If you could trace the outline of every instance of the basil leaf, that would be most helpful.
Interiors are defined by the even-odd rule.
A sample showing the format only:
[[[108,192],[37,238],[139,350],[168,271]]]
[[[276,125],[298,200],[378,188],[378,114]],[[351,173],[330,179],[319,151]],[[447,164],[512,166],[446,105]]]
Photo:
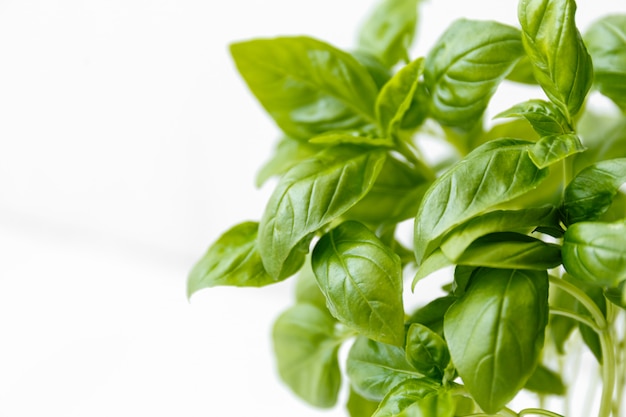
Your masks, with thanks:
[[[626,157],[599,162],[587,167],[576,176],[565,189],[562,206],[563,220],[567,225],[582,221],[596,220],[610,207],[622,184],[626,182]]]
[[[566,388],[561,376],[557,373],[540,364],[537,367],[526,383],[524,388],[530,391],[542,394],[564,395],[566,392]]]
[[[421,0],[382,0],[372,12],[360,30],[358,38],[358,47],[376,56],[386,67],[391,68],[402,59],[408,61],[408,50],[414,40],[418,16],[417,7]]]
[[[620,14],[605,17],[591,25],[585,35],[585,42],[593,60],[594,74],[594,84],[600,92],[611,99],[620,107],[622,111],[626,111],[626,15]]]
[[[571,225],[565,233],[562,249],[563,265],[569,273],[580,280],[602,286],[615,286],[626,279],[626,221],[623,220],[615,223],[581,222]]]
[[[523,53],[519,30],[493,21],[478,21],[462,19],[454,22],[442,35],[426,58],[426,65],[424,73],[424,82],[430,94],[430,115],[442,124],[469,129],[477,123],[487,106],[498,85],[511,70]]]
[[[258,251],[256,242],[258,227],[258,222],[245,222],[235,226],[226,232],[210,247],[206,253],[195,265],[189,275],[187,285],[187,291],[188,297],[201,289],[218,286],[260,287],[277,282],[265,271]]]
[[[399,346],[404,344],[404,314],[402,298],[402,270],[399,257],[379,240],[376,235],[359,222],[350,221],[342,224],[322,237],[316,245],[312,255],[312,265],[318,283],[327,300],[328,308],[335,317],[347,326],[374,340]]]
[[[311,304],[323,310],[327,310],[326,299],[324,295],[320,289],[311,266],[310,258],[304,262],[304,267],[299,272],[296,278],[295,289],[295,299],[297,304],[306,303]]]
[[[578,136],[574,134],[565,134],[561,135],[546,136],[540,139],[529,151],[529,156],[538,168],[545,168],[574,154],[587,150],[582,144]]]
[[[407,362],[404,350],[398,347],[374,341],[364,337],[358,337],[350,350],[347,360],[347,374],[352,384],[352,388],[360,395],[372,401],[380,401],[398,384],[409,379],[423,379],[423,375],[421,374]]]
[[[443,318],[448,308],[456,301],[456,297],[452,296],[444,296],[433,300],[424,306],[418,309],[411,315],[407,321],[408,324],[418,323],[427,327],[440,335],[443,335]]]
[[[622,309],[626,310],[626,281],[622,281],[619,285],[615,287],[611,287],[604,290],[604,295],[608,301]]]
[[[441,380],[444,376],[446,369],[450,364],[450,355],[445,341],[436,333],[427,327],[417,323],[410,325],[407,335],[406,348],[406,357],[408,362],[417,370],[424,375],[437,380]]]
[[[527,271],[492,269],[480,269],[474,274],[466,292],[447,312],[444,321],[444,331],[453,361],[467,389],[485,412],[494,414],[506,405],[526,383],[536,368],[543,345],[545,328],[548,316],[548,277],[545,271]]]
[[[558,211],[552,206],[544,206],[544,207],[515,210],[498,210],[486,213],[480,216],[475,217],[455,228],[445,236],[440,245],[441,250],[451,260],[456,261],[471,244],[474,241],[480,237],[491,233],[509,231],[523,233],[529,233],[539,226],[555,226],[559,224]]]
[[[256,186],[260,187],[271,177],[283,174],[291,168],[302,161],[311,157],[321,150],[322,147],[287,137],[279,141],[272,156],[261,168],[258,172],[256,179]]]
[[[574,132],[566,118],[555,104],[542,100],[535,99],[520,103],[507,110],[496,115],[495,118],[517,117],[521,117],[527,120],[532,126],[535,131],[541,136],[546,136],[559,135]]]
[[[300,397],[312,405],[323,408],[329,408],[336,404],[341,383],[341,374],[338,362],[338,352],[341,342],[334,332],[336,322],[329,313],[310,304],[297,304],[281,314],[275,323],[272,336],[279,375],[288,386]]]
[[[454,262],[445,255],[441,249],[437,249],[430,254],[420,265],[414,278],[412,284],[412,288],[414,291],[418,282],[424,278],[441,269],[454,265]]]
[[[349,146],[341,146],[326,149],[315,156],[290,169],[281,179],[269,200],[259,226],[259,251],[266,269],[273,277],[285,276],[290,273],[294,273],[301,265],[313,234],[325,225],[344,213],[365,195],[372,186],[385,161],[385,152]]]
[[[590,111],[586,111],[582,113],[577,125],[577,131],[588,149],[586,152],[577,155],[574,159],[573,169],[575,173],[580,171],[588,166],[601,161],[618,158],[626,158],[626,128],[626,117],[616,118],[609,115],[605,112],[601,114]]]
[[[391,79],[391,72],[377,57],[370,53],[360,50],[351,52],[351,55],[368,71],[379,90],[381,88]]]
[[[518,9],[518,16],[522,29],[522,38],[525,50],[534,68],[534,76],[550,100],[559,107],[569,121],[580,110],[593,79],[593,73],[592,62],[575,23],[576,4],[574,0],[521,0]]]
[[[351,388],[349,395],[348,400],[346,407],[349,413],[350,417],[361,417],[372,416],[377,409],[379,405],[379,401],[371,401],[364,398],[357,393]]]
[[[368,194],[346,213],[345,217],[368,223],[377,224],[399,222],[414,217],[418,206],[431,181],[404,163],[392,156],[388,156],[376,180]]]
[[[419,80],[424,68],[424,61],[422,57],[401,68],[382,89],[380,92],[376,102],[376,114],[380,129],[383,137],[396,137],[402,121],[411,104],[417,88]]]
[[[539,169],[533,164],[528,155],[528,149],[533,143],[509,139],[488,142],[473,151],[436,180],[424,196],[416,217],[414,246],[417,264],[420,264],[425,255],[430,254],[442,236],[456,226],[498,204],[505,202],[536,188],[547,175],[547,169]]]
[[[512,232],[500,232],[481,237],[471,244],[456,261],[459,265],[482,266],[496,268],[518,269],[543,271],[559,266],[561,262],[561,246],[544,242],[529,236]]]
[[[316,145],[324,145],[328,146],[343,145],[355,145],[367,147],[377,147],[390,149],[394,147],[394,141],[388,138],[381,138],[369,136],[371,132],[362,130],[358,130],[354,131],[331,131],[314,137],[309,140],[309,143]]]
[[[448,416],[452,417],[453,406],[449,392],[442,393],[442,402],[446,401],[447,409],[443,404],[438,407],[437,400],[438,398],[436,389],[422,380],[407,380],[397,386],[385,397],[372,417],[405,417]]]
[[[516,64],[510,73],[506,77],[507,80],[519,83],[531,85],[537,85],[537,82],[534,76],[532,64],[528,56],[523,56]]]
[[[350,55],[326,43],[307,37],[282,37],[273,39],[260,39],[241,42],[232,44],[230,50],[239,71],[252,92],[278,125],[286,134],[295,138],[306,139],[327,131],[353,129],[374,122],[374,105],[378,90],[372,78],[365,68]]]

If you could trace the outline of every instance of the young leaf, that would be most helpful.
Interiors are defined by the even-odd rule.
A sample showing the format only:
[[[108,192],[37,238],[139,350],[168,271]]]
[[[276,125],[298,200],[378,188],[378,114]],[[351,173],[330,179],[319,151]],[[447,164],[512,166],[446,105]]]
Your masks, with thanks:
[[[522,38],[525,50],[534,68],[534,76],[546,94],[561,110],[569,121],[578,112],[582,105],[593,80],[593,71],[591,59],[575,24],[576,4],[574,0],[521,0],[519,4],[518,15],[522,30]]]
[[[589,222],[581,222],[571,225],[565,233],[562,249],[563,265],[569,273],[580,280],[602,286],[615,286],[626,279],[626,232],[626,220],[613,223]]]
[[[470,245],[474,241],[480,237],[492,233],[509,231],[527,234],[534,230],[537,226],[557,226],[559,223],[558,212],[553,206],[544,206],[544,207],[513,210],[498,210],[486,213],[475,217],[455,228],[449,233],[444,238],[441,242],[440,248],[449,259],[456,261]]]
[[[322,147],[302,141],[284,137],[278,143],[271,158],[264,164],[258,172],[256,179],[256,186],[260,187],[271,177],[283,174],[295,165],[302,161],[311,157],[321,150]]]
[[[418,17],[418,5],[421,0],[381,0],[380,4],[374,9],[362,27],[358,37],[358,47],[376,56],[386,67],[391,68],[402,59],[408,61],[408,50],[412,43],[415,34]]]
[[[578,136],[574,134],[564,134],[542,137],[529,151],[529,156],[538,168],[545,168],[574,154],[587,150],[582,144]]]
[[[318,283],[327,300],[328,308],[335,317],[347,326],[374,340],[399,346],[404,344],[404,313],[402,299],[402,270],[399,257],[381,242],[376,235],[359,222],[350,221],[342,224],[322,237],[316,245],[312,255],[312,265]]]
[[[331,130],[355,129],[374,122],[374,105],[378,90],[369,72],[350,55],[326,43],[307,37],[284,37],[272,39],[260,39],[241,42],[232,44],[230,49],[236,65],[251,91],[283,131],[291,137],[307,140],[315,135]]]
[[[434,387],[422,380],[407,380],[397,386],[385,397],[372,417],[428,417],[432,416],[443,417],[452,417],[454,414],[454,405],[451,399],[449,392],[441,392],[439,395]]]
[[[407,335],[406,348],[406,353],[407,361],[417,370],[424,375],[437,380],[442,380],[446,369],[450,363],[450,355],[445,341],[436,333],[425,326],[417,323],[410,325]]]
[[[594,85],[603,94],[615,102],[626,113],[626,14],[607,16],[592,24],[585,35],[585,42],[593,59],[594,73]]]
[[[335,336],[334,331],[336,322],[329,313],[310,304],[297,304],[280,315],[273,328],[273,342],[279,373],[284,382],[300,397],[313,406],[325,408],[331,407],[336,404],[341,382],[341,374],[338,362],[338,351],[342,340]]]
[[[548,279],[546,271],[525,271],[494,269],[480,269],[475,273],[465,294],[447,312],[444,321],[444,331],[453,361],[467,389],[485,412],[494,414],[504,407],[526,383],[537,365],[543,343],[548,314]]]
[[[188,277],[187,290],[188,297],[202,289],[222,285],[226,286],[259,287],[274,283],[277,281],[266,273],[259,255],[256,242],[258,227],[258,222],[245,222],[235,226],[226,232],[210,247],[206,253],[195,265]]]
[[[440,38],[426,58],[424,80],[431,97],[430,115],[442,124],[469,129],[479,121],[498,85],[510,71],[523,54],[519,30],[493,21],[477,21],[462,19],[454,22]]]
[[[526,383],[524,388],[530,391],[542,394],[564,395],[566,391],[565,385],[559,373],[557,373],[540,364],[537,367]]]
[[[496,115],[495,118],[521,117],[527,120],[532,126],[535,131],[541,136],[546,136],[559,135],[573,132],[573,129],[565,117],[561,112],[558,107],[551,102],[534,99],[518,104],[507,110]]]
[[[547,169],[538,169],[528,156],[528,149],[533,143],[510,139],[503,139],[486,143],[473,151],[436,180],[426,193],[416,217],[414,239],[414,248],[418,265],[422,262],[424,257],[430,254],[442,236],[456,226],[498,204],[508,201],[533,189],[547,176]]]
[[[561,246],[544,242],[538,239],[522,234],[511,232],[500,232],[481,237],[471,244],[455,262],[460,265],[481,266],[495,268],[500,268],[544,271],[559,266],[561,262]]]
[[[379,150],[369,150],[352,146],[340,146],[327,149],[289,170],[281,179],[268,203],[259,226],[259,251],[265,267],[269,274],[274,277],[284,276],[297,270],[301,265],[313,234],[325,225],[344,213],[365,195],[372,186],[385,161],[385,153]]]
[[[610,207],[621,185],[626,182],[626,157],[598,162],[582,170],[570,183],[565,190],[562,207],[563,219],[565,224],[571,224],[582,221],[596,220]]]
[[[422,57],[401,68],[382,89],[380,92],[376,102],[376,114],[380,129],[383,137],[396,137],[402,121],[413,100],[424,66],[424,61]]]
[[[456,301],[456,297],[452,296],[444,296],[433,300],[424,306],[416,310],[407,320],[408,325],[415,323],[418,323],[429,328],[438,334],[443,336],[443,318],[448,308]]]
[[[406,359],[404,349],[390,345],[373,341],[364,337],[358,337],[350,350],[347,360],[347,374],[355,391],[365,398],[374,401],[380,401],[398,384],[409,379],[421,379],[425,377],[409,364]],[[431,381],[433,387],[438,387],[437,383]]]

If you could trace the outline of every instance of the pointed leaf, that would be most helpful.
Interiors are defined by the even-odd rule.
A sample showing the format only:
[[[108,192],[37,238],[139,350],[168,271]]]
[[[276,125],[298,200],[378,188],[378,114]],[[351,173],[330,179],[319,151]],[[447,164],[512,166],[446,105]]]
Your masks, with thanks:
[[[449,393],[441,393],[441,404],[438,404],[439,397],[435,388],[422,380],[407,380],[397,386],[384,398],[376,412],[372,417],[422,417],[432,416],[443,417],[447,416],[452,417],[453,415],[454,406]]]
[[[453,361],[467,389],[485,412],[494,414],[504,407],[528,381],[538,363],[539,356],[543,346],[544,332],[548,316],[548,277],[545,271],[524,271],[493,269],[481,269],[475,273],[465,294],[447,312],[444,321],[444,331]]]
[[[294,167],[283,176],[268,203],[259,226],[259,250],[266,270],[274,277],[283,276],[296,271],[301,265],[313,234],[325,225],[344,213],[363,197],[372,186],[385,160],[385,152],[349,146],[341,146],[327,149]]]
[[[245,222],[235,226],[226,232],[209,248],[207,252],[196,264],[190,273],[188,278],[187,289],[188,297],[201,289],[218,286],[260,287],[277,282],[265,271],[258,251],[256,242],[258,227],[258,222]]]
[[[495,118],[518,117],[522,117],[528,121],[536,132],[541,136],[559,135],[572,132],[573,130],[566,118],[561,112],[557,106],[550,102],[535,99],[520,103],[505,111],[495,116]]]
[[[326,43],[307,37],[283,37],[272,39],[256,39],[232,44],[230,49],[236,65],[251,91],[282,130],[289,136],[305,140],[318,134],[331,130],[341,130],[357,128],[374,122],[374,105],[378,90],[368,71],[352,56]]]
[[[450,363],[450,355],[445,341],[436,333],[425,326],[417,323],[410,325],[407,335],[406,350],[407,361],[416,369],[423,374],[436,380],[442,380],[446,369]]]
[[[586,149],[582,144],[578,136],[574,134],[565,134],[561,135],[546,136],[540,139],[529,151],[529,156],[538,168],[545,168],[572,155],[585,151]]]
[[[312,265],[320,288],[326,297],[329,310],[336,318],[347,326],[374,340],[399,346],[404,344],[404,313],[402,299],[402,271],[399,257],[381,242],[375,234],[358,222],[350,221],[342,224],[322,237],[316,245],[312,255]]]

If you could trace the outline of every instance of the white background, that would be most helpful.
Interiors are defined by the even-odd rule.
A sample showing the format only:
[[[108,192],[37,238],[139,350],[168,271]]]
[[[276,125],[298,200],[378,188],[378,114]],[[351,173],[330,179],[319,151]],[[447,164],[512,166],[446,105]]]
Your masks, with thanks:
[[[342,407],[328,412],[313,411],[294,397],[275,376],[269,334],[273,318],[291,303],[291,282],[263,289],[217,288],[200,292],[188,303],[185,297],[186,274],[212,241],[233,224],[260,217],[272,186],[257,190],[253,185],[257,168],[268,157],[279,132],[245,88],[228,55],[227,45],[235,40],[282,35],[307,34],[347,49],[354,45],[355,32],[374,0],[245,0],[217,1],[191,0],[0,0],[0,417],[47,416],[335,416],[343,415]],[[426,3],[414,56],[423,54],[453,19],[462,16],[516,23],[516,1],[432,0]],[[579,28],[608,10],[626,11],[622,0],[580,0]],[[513,103],[530,97],[504,97]]]

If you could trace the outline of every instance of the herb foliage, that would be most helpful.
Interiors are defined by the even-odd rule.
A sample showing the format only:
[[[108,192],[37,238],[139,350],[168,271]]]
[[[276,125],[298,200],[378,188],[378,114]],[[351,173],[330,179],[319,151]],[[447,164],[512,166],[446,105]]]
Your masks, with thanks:
[[[626,382],[626,201],[623,188],[626,178],[626,13],[603,17],[581,34],[575,23],[575,0],[519,0],[519,28],[491,21],[460,19],[447,28],[425,57],[410,58],[420,10],[420,0],[382,0],[360,30],[355,51],[343,51],[321,40],[301,36],[241,41],[230,46],[233,59],[246,84],[283,133],[272,158],[260,169],[257,185],[277,176],[277,184],[258,222],[246,221],[225,232],[209,249],[189,274],[188,294],[217,285],[263,287],[297,275],[295,303],[276,320],[273,333],[278,373],[295,394],[316,407],[335,407],[345,378],[350,392],[346,410],[352,417],[449,416],[560,416],[539,406],[513,411],[508,404],[522,391],[567,398],[569,383],[563,369],[553,369],[574,351],[575,340],[581,340],[597,359],[603,385],[596,416],[623,416],[622,400]],[[541,86],[545,97],[529,97],[486,122],[484,115],[493,95],[503,82],[519,82]],[[419,292],[421,282],[446,266],[452,272],[441,296],[412,311],[405,311],[403,286]],[[452,152],[436,164],[424,156],[424,135],[449,144]],[[596,112],[588,101],[591,90],[612,100],[615,111]],[[413,247],[407,248],[398,241],[398,227],[414,219]],[[344,373],[339,363],[339,349],[350,345]]]

